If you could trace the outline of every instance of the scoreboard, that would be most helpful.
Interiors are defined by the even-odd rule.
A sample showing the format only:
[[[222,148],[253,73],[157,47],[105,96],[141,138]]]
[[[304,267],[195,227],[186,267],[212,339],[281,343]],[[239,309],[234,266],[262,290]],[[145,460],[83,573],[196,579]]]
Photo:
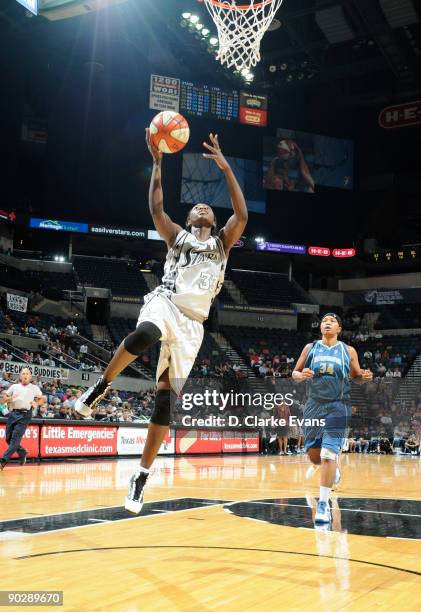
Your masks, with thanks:
[[[151,75],[149,105],[150,109],[178,111],[183,114],[206,118],[240,123],[264,128],[267,124],[267,112],[268,100],[266,95],[260,95],[234,89],[224,90],[218,87],[205,84],[199,84],[161,75]]]
[[[411,247],[403,247],[399,249],[387,249],[380,251],[372,253],[368,256],[369,261],[373,261],[377,263],[383,263],[399,261],[408,261],[418,259],[421,255],[421,249],[419,245],[415,245]]]
[[[239,92],[236,90],[223,91],[218,87],[210,87],[206,85],[198,85],[190,82],[182,81],[180,93],[180,113],[185,112],[192,115],[205,117],[229,121],[238,121],[239,117]]]

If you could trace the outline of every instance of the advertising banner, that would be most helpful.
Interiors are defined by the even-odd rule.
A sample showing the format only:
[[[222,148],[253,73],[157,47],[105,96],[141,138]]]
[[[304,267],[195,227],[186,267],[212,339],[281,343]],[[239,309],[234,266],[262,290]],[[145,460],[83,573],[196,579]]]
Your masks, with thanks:
[[[292,309],[277,307],[268,307],[254,306],[239,304],[229,304],[221,302],[218,302],[218,308],[222,310],[230,310],[242,312],[252,312],[266,314],[270,313],[285,314],[294,314],[294,310]]]
[[[247,92],[240,92],[240,113],[239,118],[241,123],[249,125],[254,125],[260,127],[265,127],[267,124],[267,118],[268,98],[264,95],[251,94]]]
[[[259,452],[259,436],[257,432],[242,432],[226,431],[223,432],[222,447],[222,452],[226,453],[253,452]]]
[[[421,288],[415,288],[411,289],[377,289],[365,291],[349,291],[344,293],[344,305],[350,305],[369,304],[374,305],[414,304],[421,303]]]
[[[119,427],[117,437],[117,453],[120,455],[135,455],[139,456],[143,453],[147,435],[147,428],[139,428]],[[160,448],[158,454],[174,454],[175,450],[175,443],[174,430],[170,430]]]
[[[179,454],[204,453],[222,453],[222,431],[190,430],[176,430],[176,453]]]
[[[21,446],[28,451],[28,458],[33,458],[38,457],[39,447],[39,425],[29,425],[26,430],[21,442]],[[2,456],[8,445],[7,445],[5,437],[6,437],[6,425],[1,423],[0,428],[0,456]],[[12,457],[13,459],[18,458],[18,454],[16,452]]]
[[[6,361],[0,361],[0,374],[19,374],[23,368],[29,368],[33,376],[41,378],[67,380],[69,377],[69,370],[60,368],[33,364],[24,362]]]
[[[304,245],[297,245],[282,243],[276,243],[266,242],[256,242],[256,250],[261,251],[265,251],[296,254],[305,255],[307,251],[307,247]]]
[[[149,108],[162,111],[165,110],[179,112],[180,91],[180,79],[164,76],[151,74],[150,87]]]
[[[11,310],[22,312],[27,312],[28,304],[28,298],[24,296],[19,295],[10,293],[7,293],[7,307]]]
[[[421,100],[410,102],[387,107],[380,112],[378,119],[379,125],[384,129],[388,129],[401,128],[421,124]]]
[[[40,457],[81,456],[111,456],[117,454],[117,427],[109,426],[83,426],[61,425],[50,424],[52,425],[43,425],[41,429],[40,452]]]
[[[45,229],[59,231],[71,232],[84,233],[88,233],[88,224],[84,223],[68,221],[34,218],[30,218],[30,228]]]
[[[121,227],[100,225],[90,225],[90,233],[98,235],[120,238],[139,238],[144,239],[147,235],[147,230]]]

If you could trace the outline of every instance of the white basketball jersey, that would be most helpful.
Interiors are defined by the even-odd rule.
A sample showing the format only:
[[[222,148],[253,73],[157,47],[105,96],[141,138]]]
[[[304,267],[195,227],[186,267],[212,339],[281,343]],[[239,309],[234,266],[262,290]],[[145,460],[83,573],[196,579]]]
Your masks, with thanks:
[[[185,314],[191,318],[202,322],[207,319],[212,302],[215,297],[221,290],[224,279],[227,258],[220,237],[211,236],[207,241],[200,241],[191,233],[183,229],[177,236],[174,244],[168,252],[164,269],[161,285],[145,297],[145,304],[154,294],[164,294]]]

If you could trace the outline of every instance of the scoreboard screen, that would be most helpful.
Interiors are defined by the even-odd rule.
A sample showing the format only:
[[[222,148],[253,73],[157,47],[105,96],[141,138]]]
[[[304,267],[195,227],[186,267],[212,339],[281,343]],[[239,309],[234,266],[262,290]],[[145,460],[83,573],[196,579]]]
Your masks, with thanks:
[[[373,253],[369,255],[369,260],[378,263],[383,263],[397,261],[407,261],[417,259],[421,254],[421,248],[417,245],[410,247],[403,247],[399,249],[388,249]]]
[[[260,127],[267,126],[268,103],[267,96],[234,89],[224,90],[219,87],[183,81],[175,77],[151,74],[149,97],[149,108],[155,110],[180,112],[184,114],[211,119],[233,122]]]
[[[194,84],[190,82],[182,81],[180,95],[180,112],[185,112],[189,114],[197,116],[229,121],[239,121],[239,92],[236,90],[223,91],[218,87]]]

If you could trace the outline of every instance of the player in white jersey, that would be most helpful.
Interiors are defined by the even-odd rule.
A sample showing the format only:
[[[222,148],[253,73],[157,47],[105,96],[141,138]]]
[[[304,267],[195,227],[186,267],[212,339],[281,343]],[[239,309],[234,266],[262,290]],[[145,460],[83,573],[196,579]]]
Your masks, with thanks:
[[[132,476],[125,504],[126,509],[139,514],[143,504],[143,490],[152,464],[169,429],[171,400],[180,393],[193,365],[203,340],[203,321],[207,319],[212,302],[222,287],[227,260],[230,250],[243,233],[248,217],[246,203],[240,187],[230,166],[221,151],[217,135],[210,134],[210,144],[202,143],[208,152],[203,154],[206,158],[214,160],[225,176],[233,210],[232,214],[223,228],[217,233],[215,216],[209,204],[198,203],[189,211],[185,229],[173,222],[164,210],[161,177],[162,153],[152,146],[147,129],[146,136],[147,144],[153,159],[153,167],[149,195],[149,207],[155,227],[167,244],[168,250],[162,283],[157,289],[145,296],[135,331],[125,338],[97,383],[77,400],[74,410],[83,418],[89,418],[93,407],[105,396],[115,378],[133,361],[149,347],[160,340],[161,350],[156,374],[157,386],[155,406],[148,429],[148,434],[138,471]]]

